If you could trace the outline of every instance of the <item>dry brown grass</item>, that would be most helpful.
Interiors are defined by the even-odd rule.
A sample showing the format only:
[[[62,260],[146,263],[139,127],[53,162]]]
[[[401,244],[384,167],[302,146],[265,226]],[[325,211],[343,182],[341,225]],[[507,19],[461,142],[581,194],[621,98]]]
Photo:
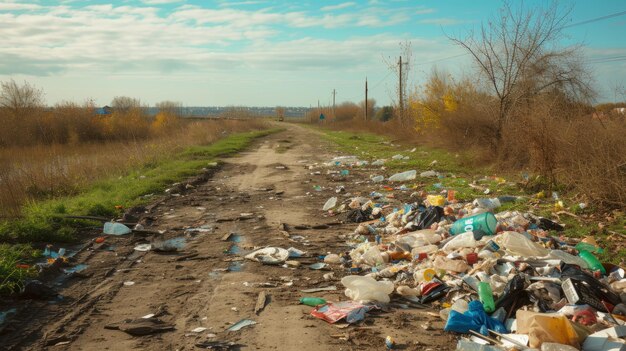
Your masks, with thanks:
[[[535,100],[516,111],[515,118],[509,122],[503,132],[503,137],[498,142],[493,101],[483,94],[465,98],[472,103],[460,103],[455,111],[441,111],[439,126],[420,133],[395,119],[387,122],[365,121],[361,118],[324,124],[330,129],[374,133],[387,136],[396,141],[402,141],[418,145],[426,145],[445,148],[454,152],[469,150],[476,165],[492,164],[500,171],[529,171],[543,177],[545,189],[551,190],[556,186],[567,188],[583,200],[598,205],[602,208],[626,208],[626,145],[623,141],[626,134],[626,120],[622,115],[600,120],[593,119],[588,106],[567,103],[557,97],[549,95]]]
[[[157,161],[159,158],[176,153],[188,146],[207,144],[215,141],[230,133],[247,131],[261,128],[265,125],[260,121],[211,120],[203,121],[183,122],[181,127],[167,133],[160,132],[148,139],[132,138],[121,141],[97,141],[89,143],[55,144],[48,145],[18,146],[0,148],[0,217],[14,217],[19,215],[21,205],[29,200],[72,194],[96,180],[119,175],[130,168]]]

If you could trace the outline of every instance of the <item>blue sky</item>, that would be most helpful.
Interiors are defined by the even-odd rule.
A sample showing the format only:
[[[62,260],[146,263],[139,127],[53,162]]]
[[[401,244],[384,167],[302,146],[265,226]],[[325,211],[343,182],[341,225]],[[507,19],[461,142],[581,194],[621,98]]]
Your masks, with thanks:
[[[493,15],[502,4],[498,1],[371,0],[366,1],[278,1],[120,0],[116,1],[38,0],[0,1],[0,80],[26,81],[43,89],[49,105],[64,101],[83,102],[92,98],[98,106],[108,104],[114,96],[131,96],[151,105],[164,100],[179,101],[188,106],[227,105],[265,106],[305,106],[330,103],[332,89],[337,90],[337,102],[362,100],[363,80],[368,77],[371,97],[381,105],[391,103],[397,78],[385,61],[394,61],[401,52],[400,43],[410,41],[413,53],[409,79],[412,87],[421,84],[434,65],[456,76],[474,74],[469,56],[444,59],[465,53],[447,39],[446,35],[463,35]],[[594,76],[599,101],[614,101],[616,89],[623,92],[626,84],[626,15],[565,28],[564,46],[576,41],[583,44],[582,52]],[[571,24],[626,11],[626,2],[622,0],[588,1],[560,1],[560,6],[573,8],[567,22]],[[547,5],[548,1],[525,1],[524,6]]]

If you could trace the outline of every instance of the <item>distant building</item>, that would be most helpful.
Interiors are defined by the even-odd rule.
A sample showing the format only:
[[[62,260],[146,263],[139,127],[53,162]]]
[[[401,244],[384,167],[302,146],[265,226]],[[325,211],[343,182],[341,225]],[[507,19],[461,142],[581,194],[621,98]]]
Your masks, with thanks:
[[[96,115],[108,115],[112,113],[112,108],[108,106],[103,106],[105,107],[97,108],[95,110]]]

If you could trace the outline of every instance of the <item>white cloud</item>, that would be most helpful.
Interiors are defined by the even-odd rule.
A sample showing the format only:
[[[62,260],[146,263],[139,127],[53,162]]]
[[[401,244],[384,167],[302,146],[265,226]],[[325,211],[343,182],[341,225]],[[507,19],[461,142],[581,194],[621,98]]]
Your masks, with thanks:
[[[250,0],[248,1],[224,1],[219,3],[220,8],[221,7],[241,6],[250,5],[255,5],[259,4],[266,3],[266,1],[256,0]]]
[[[10,3],[0,3],[0,11],[11,11],[30,10],[34,10],[39,9],[42,7],[40,5],[34,4],[23,4],[8,2]]]
[[[149,5],[155,5],[168,4],[177,3],[185,0],[139,0],[142,2]]]
[[[0,13],[0,37],[4,38],[0,43],[0,77],[24,75],[39,79],[63,81],[62,77],[83,77],[114,79],[151,79],[162,74],[179,80],[209,77],[224,81],[246,79],[239,72],[245,71],[250,76],[272,77],[279,74],[289,80],[288,72],[308,72],[317,79],[330,79],[338,70],[360,74],[381,65],[381,54],[393,55],[398,52],[399,35],[382,30],[371,36],[343,36],[337,39],[319,39],[306,34],[306,28],[316,27],[327,28],[368,26],[381,27],[406,21],[410,18],[407,14],[383,9],[365,9],[355,13],[312,13],[301,10],[297,11],[278,12],[268,9],[257,11],[229,8],[208,9],[183,4],[164,16],[158,7],[134,6],[93,5],[84,7],[56,6],[42,6],[31,11]],[[436,42],[413,39],[414,46],[426,50],[442,51]]]
[[[335,5],[331,5],[322,7],[321,10],[322,11],[331,11],[343,9],[356,5],[356,3],[354,2],[346,2]]]

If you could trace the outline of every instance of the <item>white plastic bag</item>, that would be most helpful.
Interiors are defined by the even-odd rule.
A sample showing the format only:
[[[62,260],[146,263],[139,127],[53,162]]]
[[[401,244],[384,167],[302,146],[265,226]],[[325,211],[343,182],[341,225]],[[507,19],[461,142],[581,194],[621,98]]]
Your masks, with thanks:
[[[370,301],[376,301],[386,303],[390,301],[389,295],[394,291],[394,283],[390,281],[377,281],[371,277],[363,276],[355,276],[351,275],[343,278],[341,282],[346,288],[345,295],[352,300],[361,302]]]
[[[389,181],[396,181],[400,182],[405,181],[412,180],[416,178],[416,171],[414,170],[409,170],[411,171],[400,172],[402,173],[397,173],[393,175],[389,178]]]

